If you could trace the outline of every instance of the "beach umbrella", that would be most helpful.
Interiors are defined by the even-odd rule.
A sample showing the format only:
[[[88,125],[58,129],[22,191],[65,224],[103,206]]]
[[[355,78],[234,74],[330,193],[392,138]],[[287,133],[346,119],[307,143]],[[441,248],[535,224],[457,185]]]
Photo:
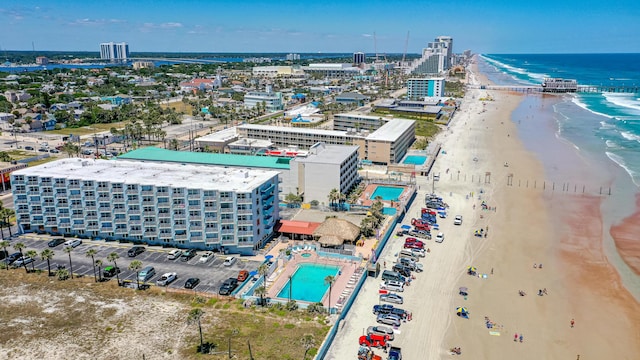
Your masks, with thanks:
[[[460,287],[459,290],[461,292],[468,292],[468,288],[466,287]]]
[[[457,310],[456,311],[457,315],[463,317],[468,318],[468,314],[469,314],[468,310],[464,307],[459,307],[455,309]]]
[[[477,269],[473,266],[469,266],[467,269],[468,273],[476,273]]]

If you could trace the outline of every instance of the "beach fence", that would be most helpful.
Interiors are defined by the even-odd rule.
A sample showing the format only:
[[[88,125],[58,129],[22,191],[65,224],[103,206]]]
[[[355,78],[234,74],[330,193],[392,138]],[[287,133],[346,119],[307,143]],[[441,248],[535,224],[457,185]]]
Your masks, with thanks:
[[[531,179],[517,178],[512,174],[507,174],[506,179],[505,186],[514,188],[533,189],[540,190],[546,192],[565,194],[607,195],[612,195],[612,189],[610,185],[590,184],[585,183],[569,182],[560,180],[538,179]],[[463,173],[451,171],[446,177],[441,176],[440,181],[446,180],[451,181],[469,182],[479,184],[492,184],[492,176],[491,172],[479,173]]]

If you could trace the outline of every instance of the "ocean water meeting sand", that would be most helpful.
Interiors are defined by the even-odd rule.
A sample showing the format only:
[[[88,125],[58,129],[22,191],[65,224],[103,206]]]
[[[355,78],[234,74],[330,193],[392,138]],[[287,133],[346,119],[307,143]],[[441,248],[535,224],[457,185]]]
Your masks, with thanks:
[[[602,220],[601,207],[606,195],[594,194],[595,175],[590,178],[589,191],[568,191],[568,185],[546,178],[544,157],[524,145],[523,139],[540,147],[552,149],[563,179],[582,180],[590,173],[581,163],[576,149],[555,136],[555,130],[549,121],[542,121],[544,106],[552,106],[559,98],[470,88],[456,117],[434,141],[442,143],[443,152],[435,163],[432,173],[440,174],[440,180],[435,183],[436,192],[449,204],[449,215],[462,214],[464,221],[462,226],[452,226],[452,219],[438,219],[447,239],[441,244],[427,242],[431,252],[422,261],[425,267],[403,294],[405,301],[402,307],[413,312],[413,320],[399,327],[394,346],[401,346],[406,359],[437,359],[453,357],[473,359],[640,359],[640,304],[625,287],[605,251],[603,237],[609,230]],[[375,315],[371,315],[371,306],[378,304],[378,279],[369,279],[340,329],[327,358],[344,359],[357,352],[357,338],[367,326],[375,324]],[[431,193],[431,179],[418,179],[420,190],[403,223],[418,215],[425,193]],[[516,110],[533,122],[539,121],[540,132],[521,133],[528,129],[511,120]],[[390,265],[402,246],[402,239],[391,240],[380,257]],[[467,77],[471,84],[490,84],[489,80],[473,64]],[[462,305],[471,312],[468,319],[456,316],[455,308]],[[473,236],[474,229],[488,229],[487,238]],[[532,108],[521,108],[527,96],[534,96]],[[475,266],[480,276],[467,275],[466,268]],[[468,287],[469,296],[459,296],[458,288]],[[461,355],[452,355],[449,349],[461,347]],[[482,210],[480,205],[484,201],[492,210]]]

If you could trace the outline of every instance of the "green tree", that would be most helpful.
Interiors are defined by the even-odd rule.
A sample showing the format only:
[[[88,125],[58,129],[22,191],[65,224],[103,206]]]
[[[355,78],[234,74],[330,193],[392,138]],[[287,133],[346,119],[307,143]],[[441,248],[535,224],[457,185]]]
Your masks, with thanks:
[[[92,260],[94,276],[94,281],[97,282],[96,268],[95,261],[95,255],[97,254],[97,250],[93,249],[88,249],[85,255],[86,257],[90,257]]]
[[[265,263],[263,263],[258,267],[258,271],[259,275],[263,277],[263,283],[266,288],[267,284],[266,277],[269,271],[269,265]]]
[[[69,157],[73,156],[74,154],[77,155],[78,155],[80,151],[80,147],[78,145],[74,144],[71,142],[67,142],[63,144],[62,150],[67,153]]]
[[[175,138],[170,141],[170,148],[171,150],[175,150],[177,151],[179,147],[179,141]]]
[[[3,240],[1,241],[0,242],[0,247],[2,247],[4,251],[4,254],[5,258],[9,255],[7,251],[7,249],[10,245],[9,241]],[[9,270],[9,268],[8,263],[6,269]]]
[[[20,242],[17,243],[13,245],[14,249],[20,252],[22,259],[24,256],[23,252],[22,250],[26,247],[24,243]],[[26,264],[23,263],[23,265],[25,269],[26,272],[28,272],[27,267],[26,269]]]
[[[302,338],[301,339],[301,343],[305,350],[304,357],[303,355],[303,360],[305,360],[308,353],[310,349],[314,347],[316,344],[314,336],[311,334],[304,334]]]
[[[339,198],[339,193],[338,189],[334,188],[332,188],[328,196],[328,197],[330,203],[330,207],[334,209],[335,211],[336,207],[335,204],[336,202]]]
[[[187,322],[190,324],[197,323],[200,337],[200,341],[199,352],[204,352],[204,345],[202,329],[201,324],[201,317],[202,317],[204,313],[202,309],[198,308],[195,308],[190,311],[188,315]]]
[[[36,250],[29,250],[24,254],[28,257],[34,260],[32,263],[31,261],[32,267],[32,272],[35,272],[35,259],[38,257],[38,254]]]
[[[328,304],[328,308],[329,316],[331,313],[331,297],[332,287],[336,280],[335,276],[331,275],[329,275],[324,278],[324,280],[325,284],[329,284],[329,291]]]
[[[48,249],[44,249],[41,253],[40,255],[42,260],[46,260],[47,262],[48,272],[48,276],[52,276],[50,265],[50,260],[54,257],[54,253],[52,250]]]
[[[10,236],[11,237],[13,236],[11,230],[11,218],[15,216],[15,212],[13,209],[7,208],[1,208],[0,211],[0,216],[1,224],[8,227]],[[2,228],[0,228],[0,231],[2,231]]]
[[[116,268],[116,274],[118,285],[120,285],[119,276],[119,270],[116,262],[119,258],[119,257],[118,253],[114,252],[112,252],[107,256],[107,260],[114,263],[114,267]]]
[[[70,246],[66,246],[63,251],[68,254],[69,259],[69,263],[70,267],[69,273],[72,279],[73,279],[73,275],[72,260],[71,253],[73,252],[74,248]]]
[[[139,289],[139,271],[141,270],[143,263],[139,260],[135,260],[131,262],[128,268],[136,273],[136,279],[137,289]]]
[[[102,280],[102,269],[103,261],[99,259],[97,261],[96,259],[94,263],[98,270],[99,281],[101,282]]]
[[[69,275],[69,270],[65,269],[66,268],[59,267],[56,272],[56,276],[58,277],[58,280],[64,280],[68,279]]]
[[[265,286],[264,285],[259,287],[254,290],[254,295],[259,296],[261,300],[260,303],[263,308],[265,304],[264,297],[266,295],[267,291]]]

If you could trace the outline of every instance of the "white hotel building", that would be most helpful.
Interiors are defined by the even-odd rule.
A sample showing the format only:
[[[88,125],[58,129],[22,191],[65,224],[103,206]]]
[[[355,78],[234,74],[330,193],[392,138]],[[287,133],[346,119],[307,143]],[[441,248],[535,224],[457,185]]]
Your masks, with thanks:
[[[252,254],[273,236],[273,227],[278,217],[278,173],[274,171],[235,169],[196,165],[181,165],[132,161],[91,160],[72,158],[14,171],[11,175],[13,197],[18,225],[22,230],[112,240],[128,240],[141,243],[189,248],[226,251],[231,253]]]

